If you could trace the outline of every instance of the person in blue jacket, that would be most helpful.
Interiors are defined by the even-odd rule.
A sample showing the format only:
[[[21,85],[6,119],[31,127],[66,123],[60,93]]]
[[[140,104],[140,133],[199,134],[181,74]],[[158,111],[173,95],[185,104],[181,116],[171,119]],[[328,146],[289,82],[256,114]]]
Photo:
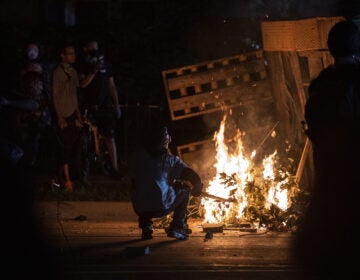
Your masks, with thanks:
[[[152,223],[152,218],[159,217],[163,217],[173,212],[172,220],[169,227],[166,231],[168,237],[173,237],[180,240],[187,240],[189,232],[187,228],[187,208],[189,200],[191,194],[196,197],[201,195],[203,184],[199,175],[177,156],[172,154],[169,149],[169,145],[171,138],[168,132],[167,127],[163,126],[152,130],[150,133],[146,133],[146,137],[142,137],[143,143],[133,154],[130,160],[130,175],[134,189],[132,200],[133,207],[139,218],[139,226],[142,230],[142,239],[152,239],[153,229]],[[187,182],[187,187],[179,187],[178,181]]]

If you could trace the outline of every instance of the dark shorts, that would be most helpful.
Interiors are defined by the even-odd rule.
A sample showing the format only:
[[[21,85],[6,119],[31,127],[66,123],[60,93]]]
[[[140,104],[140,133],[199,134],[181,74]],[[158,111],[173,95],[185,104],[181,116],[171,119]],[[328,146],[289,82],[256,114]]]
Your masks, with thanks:
[[[75,125],[76,115],[75,113],[66,119],[67,126],[61,130],[57,125],[56,129],[57,139],[59,144],[60,150],[60,160],[62,164],[69,163],[73,157],[77,157],[76,156],[81,150],[81,129]]]
[[[113,109],[111,108],[102,108],[100,109],[90,109],[88,112],[88,117],[91,123],[97,127],[98,129],[99,134],[109,138],[114,138],[115,136],[116,124],[116,117]]]

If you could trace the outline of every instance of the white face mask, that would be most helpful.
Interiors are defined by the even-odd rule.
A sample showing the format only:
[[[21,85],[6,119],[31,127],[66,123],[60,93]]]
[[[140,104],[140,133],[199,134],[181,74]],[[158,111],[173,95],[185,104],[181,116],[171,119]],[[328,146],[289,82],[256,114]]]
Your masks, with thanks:
[[[27,50],[27,56],[29,60],[35,60],[37,59],[39,54],[39,50],[37,46],[35,45],[30,45]]]

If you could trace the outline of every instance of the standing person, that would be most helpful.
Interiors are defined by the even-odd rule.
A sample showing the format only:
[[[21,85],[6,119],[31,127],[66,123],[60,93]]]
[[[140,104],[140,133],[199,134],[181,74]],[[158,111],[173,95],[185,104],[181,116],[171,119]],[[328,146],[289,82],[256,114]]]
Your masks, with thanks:
[[[197,173],[190,168],[176,156],[171,154],[168,147],[171,139],[166,127],[160,127],[145,133],[141,140],[144,142],[134,153],[130,162],[130,175],[134,189],[132,200],[133,207],[139,218],[139,226],[142,230],[142,239],[152,239],[153,227],[152,218],[159,217],[164,217],[173,211],[173,218],[167,231],[167,236],[182,240],[188,240],[187,215],[187,208],[191,192],[195,197],[201,194],[203,185],[201,179]],[[180,187],[176,187],[176,181],[187,181],[191,183],[192,187],[191,189]]]
[[[328,35],[328,48],[334,59],[334,64],[321,72],[318,77],[311,82],[309,89],[309,96],[305,108],[305,119],[308,127],[307,134],[312,143],[315,172],[315,183],[310,204],[304,217],[304,223],[298,234],[295,246],[296,256],[307,272],[316,276],[316,279],[337,279],[338,275],[344,271],[357,273],[357,261],[355,257],[358,251],[360,231],[355,225],[360,218],[360,212],[358,208],[358,201],[360,193],[360,177],[359,173],[360,141],[360,32],[356,25],[349,21],[343,21],[334,25]]]
[[[19,67],[19,71],[18,75],[20,80],[27,74],[30,72],[38,73],[41,77],[43,84],[43,90],[49,100],[51,100],[51,67],[47,60],[46,61],[40,52],[40,47],[39,43],[35,42],[30,42],[26,45],[25,50],[24,58],[21,62]]]
[[[28,154],[30,159],[29,163],[32,167],[36,163],[43,163],[45,154],[48,154],[51,149],[49,145],[51,132],[51,125],[53,112],[51,110],[51,65],[42,53],[39,42],[31,41],[24,46],[23,57],[19,64],[16,75],[16,92],[23,96],[36,99],[40,106],[38,112],[29,114],[25,114],[27,118],[26,120],[24,114],[19,120],[18,124],[24,128],[18,127],[17,131],[22,142],[27,146],[27,150],[32,151]],[[34,118],[29,118],[31,114]]]
[[[78,68],[81,89],[80,94],[80,101],[82,110],[87,110],[87,115],[92,124],[96,126],[100,135],[104,138],[112,166],[109,172],[112,177],[116,179],[121,179],[118,164],[118,155],[115,137],[117,120],[121,118],[121,111],[118,98],[118,93],[110,63],[106,60],[104,56],[99,50],[99,46],[97,40],[88,40],[83,47],[84,53],[84,57],[78,64]],[[103,167],[103,172],[106,173],[106,171]]]
[[[15,129],[15,135],[17,143],[25,150],[25,161],[27,166],[32,167],[37,161],[40,147],[40,143],[44,134],[45,129],[50,128],[49,115],[50,114],[48,101],[43,91],[43,81],[40,74],[37,72],[28,72],[22,77],[21,84],[21,90],[19,94],[20,98],[30,99],[34,101],[38,104],[38,109],[30,112],[25,110],[17,110],[14,116],[13,124]]]
[[[77,90],[79,85],[78,75],[75,69],[72,65],[75,63],[76,57],[75,48],[71,45],[65,45],[60,52],[60,62],[53,72],[53,103],[56,116],[56,124],[57,136],[59,141],[60,151],[60,167],[57,179],[61,182],[63,179],[66,190],[73,190],[73,184],[69,167],[71,161],[75,156],[76,168],[79,176],[81,172],[81,147],[82,143],[81,138],[81,116],[78,104]]]

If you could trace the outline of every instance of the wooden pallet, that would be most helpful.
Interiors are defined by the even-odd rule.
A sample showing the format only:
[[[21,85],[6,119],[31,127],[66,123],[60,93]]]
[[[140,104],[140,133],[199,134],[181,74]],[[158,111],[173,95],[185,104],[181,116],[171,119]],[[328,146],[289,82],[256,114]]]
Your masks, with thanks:
[[[334,24],[345,19],[344,17],[318,17],[314,18],[288,21],[265,21],[261,23],[263,45],[264,51],[297,51],[314,50],[327,49],[327,37],[328,33]]]
[[[213,166],[215,163],[216,150],[215,149],[215,142],[211,139],[206,139],[206,140],[194,142],[179,146],[177,146],[177,152],[178,156],[199,174],[201,178],[205,178],[210,179],[215,175],[216,175],[215,170]]]
[[[262,50],[254,52],[247,53],[205,62],[164,71],[162,73],[163,80],[172,120],[177,120],[210,113],[224,109],[253,103],[259,100],[267,100],[271,99],[271,85],[268,78],[266,64]]]

